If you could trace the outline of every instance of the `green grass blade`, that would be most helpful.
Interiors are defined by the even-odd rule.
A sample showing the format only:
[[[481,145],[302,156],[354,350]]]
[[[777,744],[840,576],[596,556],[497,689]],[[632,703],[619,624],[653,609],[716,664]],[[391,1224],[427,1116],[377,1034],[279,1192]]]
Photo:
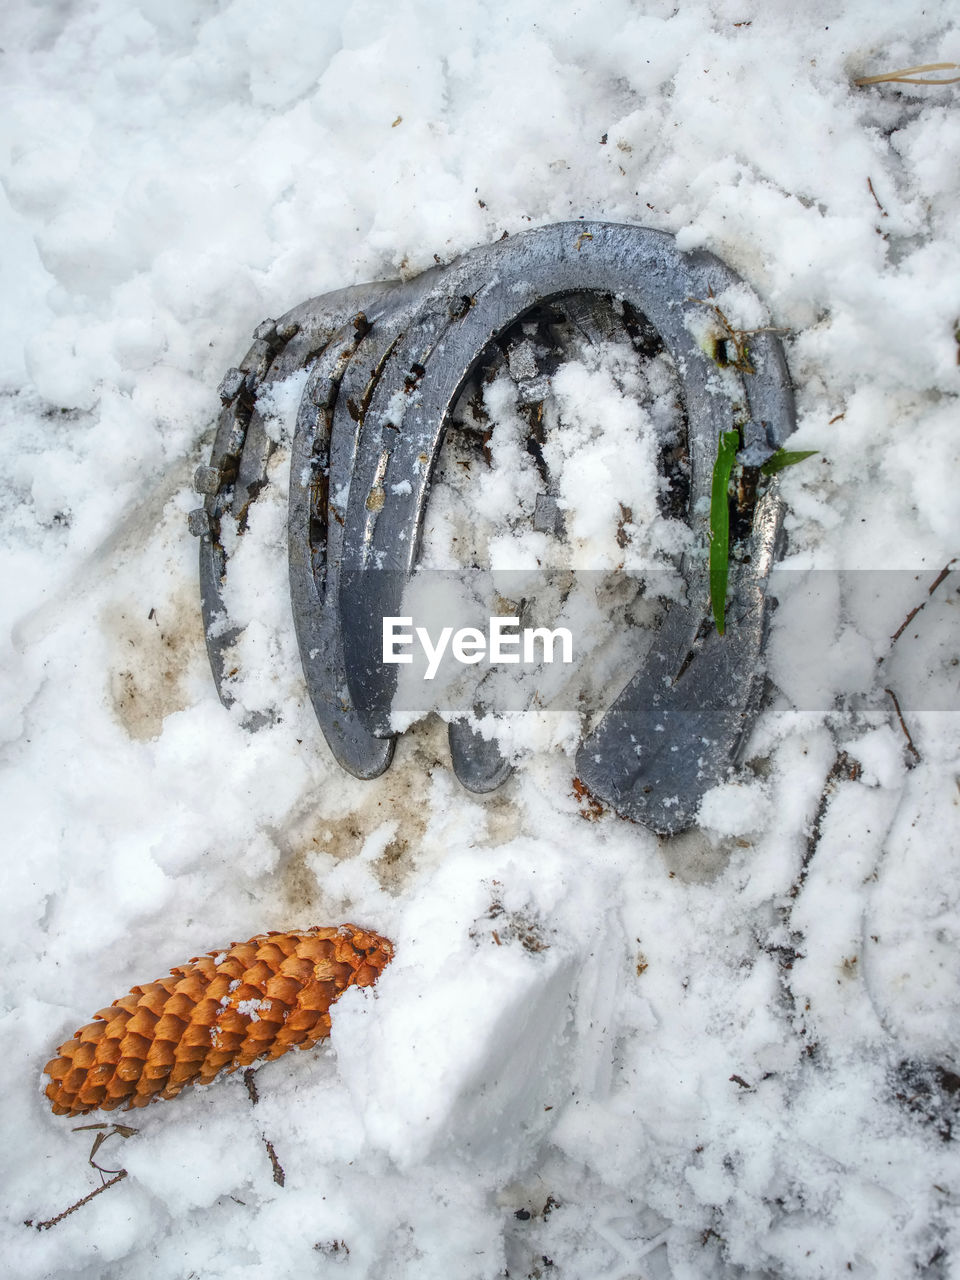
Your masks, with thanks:
[[[816,456],[818,451],[812,450],[790,452],[780,448],[760,468],[762,476],[771,476],[812,456]]]
[[[737,430],[720,433],[717,456],[713,471],[710,516],[710,536],[709,569],[711,606],[718,633],[723,636],[725,629],[725,605],[728,577],[729,543],[729,483],[740,442],[740,436]]]

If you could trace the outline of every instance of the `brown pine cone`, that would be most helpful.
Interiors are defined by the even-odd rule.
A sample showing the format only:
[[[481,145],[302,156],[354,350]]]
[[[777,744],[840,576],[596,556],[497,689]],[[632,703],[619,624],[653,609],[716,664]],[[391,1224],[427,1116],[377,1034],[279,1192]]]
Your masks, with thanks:
[[[59,1049],[44,1069],[52,1081],[45,1090],[56,1114],[76,1116],[91,1110],[140,1107],[158,1098],[170,1099],[191,1083],[209,1083],[222,1070],[230,1072],[264,1058],[275,1059],[293,1047],[305,1048],[330,1034],[329,1006],[350,986],[371,986],[394,954],[389,940],[350,924],[291,932],[268,932],[219,952],[213,951],[171,971],[171,976],[140,986],[102,1010]]]

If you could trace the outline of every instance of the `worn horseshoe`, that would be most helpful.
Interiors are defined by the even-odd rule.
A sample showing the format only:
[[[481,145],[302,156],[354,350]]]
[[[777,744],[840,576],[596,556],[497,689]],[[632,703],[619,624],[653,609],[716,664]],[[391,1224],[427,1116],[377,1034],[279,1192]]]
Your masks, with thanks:
[[[682,254],[666,233],[615,225],[574,223],[535,230],[472,254],[449,268],[423,301],[421,315],[389,356],[397,371],[421,365],[417,396],[408,398],[400,423],[393,422],[384,400],[398,377],[385,375],[369,405],[365,430],[379,432],[358,454],[346,522],[360,533],[346,545],[340,588],[341,626],[352,639],[346,662],[348,683],[361,716],[377,734],[387,732],[396,673],[368,678],[378,662],[382,617],[397,614],[406,582],[414,568],[431,473],[453,405],[487,344],[530,310],[548,300],[585,292],[624,298],[655,327],[678,368],[688,421],[690,466],[690,522],[707,542],[705,518],[719,434],[746,420],[762,424],[770,449],[780,447],[793,430],[793,397],[780,345],[772,333],[758,333],[752,347],[755,373],[740,373],[738,395],[715,377],[715,365],[689,332],[684,317],[696,302],[743,282],[719,260],[707,253]],[[735,568],[727,634],[721,638],[711,630],[706,563],[689,555],[685,560],[686,601],[670,606],[651,654],[617,697],[579,752],[578,771],[589,788],[624,814],[666,834],[691,824],[703,793],[725,775],[751,719],[759,691],[758,662],[765,634],[765,582],[775,555],[782,510],[773,484],[755,506],[749,560]],[[467,295],[473,304],[437,341],[437,332],[456,300]],[[420,356],[437,343],[437,352],[425,365]]]
[[[210,465],[197,471],[205,508],[191,515],[191,527],[201,535],[201,586],[209,656],[222,701],[231,702],[224,656],[238,633],[223,605],[227,560],[218,527],[225,514],[239,520],[262,488],[273,445],[255,407],[257,388],[302,367],[311,368],[292,443],[288,525],[290,590],[306,684],[327,742],[341,765],[358,777],[375,777],[391,764],[395,735],[390,722],[397,672],[381,662],[382,618],[397,614],[415,566],[433,469],[458,396],[499,337],[547,303],[572,308],[599,331],[620,326],[625,303],[655,331],[677,370],[686,419],[690,474],[687,518],[697,537],[682,566],[684,597],[670,604],[643,663],[616,694],[578,751],[580,781],[619,812],[667,835],[692,824],[704,792],[734,765],[759,703],[767,615],[766,580],[777,553],[782,513],[775,479],[755,501],[732,573],[726,635],[717,635],[710,613],[706,554],[710,489],[719,436],[736,427],[770,453],[784,444],[794,427],[793,398],[782,350],[772,331],[756,331],[751,338],[751,366],[719,377],[712,355],[700,347],[689,322],[700,302],[743,282],[708,252],[682,253],[667,233],[613,224],[575,222],[533,230],[477,250],[411,281],[362,285],[311,301],[256,330],[254,347],[220,387],[224,404]],[[454,767],[463,784],[479,792],[498,786],[511,770],[494,742],[486,742],[463,720],[448,727]]]

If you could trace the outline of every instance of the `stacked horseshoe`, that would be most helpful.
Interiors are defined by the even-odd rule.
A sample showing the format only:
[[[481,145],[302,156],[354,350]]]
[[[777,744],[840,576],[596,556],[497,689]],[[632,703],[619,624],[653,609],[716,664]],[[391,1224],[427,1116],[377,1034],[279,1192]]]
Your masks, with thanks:
[[[782,349],[772,332],[757,332],[751,340],[751,370],[718,378],[715,362],[693,337],[686,321],[697,303],[743,282],[707,252],[682,253],[667,233],[613,224],[576,222],[540,228],[482,247],[411,280],[362,285],[312,300],[259,327],[247,358],[220,383],[223,406],[209,466],[198,468],[195,486],[206,498],[189,523],[200,539],[201,594],[209,658],[222,701],[229,705],[228,652],[239,633],[223,606],[228,557],[220,536],[220,521],[229,513],[243,530],[247,511],[264,487],[273,444],[257,405],[259,389],[308,368],[292,449],[288,523],[290,591],[302,663],[311,700],[327,741],[340,765],[359,778],[375,778],[390,766],[396,738],[389,725],[397,669],[381,663],[382,618],[399,614],[405,585],[415,569],[431,474],[457,398],[510,327],[547,306],[594,342],[611,335],[662,344],[678,372],[687,426],[687,518],[705,547],[712,475],[720,433],[739,426],[756,465],[784,444],[794,427],[793,399]],[[759,702],[767,609],[764,585],[777,552],[782,513],[775,480],[751,501],[746,530],[731,576],[726,635],[719,636],[711,621],[707,565],[703,554],[684,558],[685,599],[670,604],[652,647],[580,748],[576,765],[583,784],[620,813],[666,835],[692,825],[703,794],[735,765]],[[472,791],[491,791],[509,775],[510,765],[464,720],[449,727],[453,766],[461,782]],[[545,494],[534,518],[547,528],[557,517],[555,503]],[[535,395],[538,369],[525,373]]]

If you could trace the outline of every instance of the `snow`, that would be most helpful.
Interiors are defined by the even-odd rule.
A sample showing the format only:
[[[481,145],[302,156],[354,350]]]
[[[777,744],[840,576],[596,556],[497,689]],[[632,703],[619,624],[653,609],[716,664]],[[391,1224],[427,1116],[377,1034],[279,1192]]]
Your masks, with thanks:
[[[663,1280],[947,1276],[960,1272],[960,1070],[957,573],[928,591],[960,545],[957,467],[960,169],[958,87],[852,86],[854,76],[960,56],[956,7],[945,2],[792,6],[748,0],[614,0],[599,9],[535,0],[457,8],[426,0],[265,6],[246,0],[13,0],[0,14],[0,546],[0,733],[7,854],[0,898],[3,1252],[10,1275],[94,1280],[256,1280],[301,1274],[391,1280],[552,1276]],[[579,803],[572,786],[581,715],[569,705],[480,722],[519,762],[513,779],[489,797],[468,796],[451,775],[443,724],[411,714],[391,771],[365,784],[337,769],[306,700],[289,609],[282,500],[257,502],[230,569],[228,608],[247,628],[237,646],[237,694],[271,717],[254,733],[218,702],[204,652],[193,541],[185,530],[194,467],[209,454],[220,378],[243,355],[255,324],[327,289],[417,272],[506,233],[579,216],[652,226],[719,255],[752,286],[720,300],[735,324],[782,327],[799,410],[791,447],[819,454],[781,476],[789,537],[768,650],[768,690],[741,770],[705,797],[697,829],[667,841]],[[334,1009],[331,1044],[260,1068],[255,1105],[239,1074],[128,1116],[137,1133],[109,1138],[95,1159],[128,1176],[48,1229],[35,1230],[99,1186],[86,1133],[49,1112],[40,1072],[57,1045],[105,1003],[179,962],[262,931],[353,919],[392,938],[397,955],[374,990],[350,992]],[[547,444],[567,540],[529,529],[539,484],[505,377],[486,387],[493,464],[471,488],[442,463],[429,511],[424,562],[448,570],[473,546],[507,582],[548,561],[590,569],[667,570],[689,545],[685,529],[658,512],[655,437],[671,428],[669,367],[639,369],[617,345],[570,354],[555,378]],[[593,647],[584,677],[591,714],[622,680],[623,654],[596,609],[576,615]],[[275,452],[272,492],[282,495],[302,374],[260,394]]]

